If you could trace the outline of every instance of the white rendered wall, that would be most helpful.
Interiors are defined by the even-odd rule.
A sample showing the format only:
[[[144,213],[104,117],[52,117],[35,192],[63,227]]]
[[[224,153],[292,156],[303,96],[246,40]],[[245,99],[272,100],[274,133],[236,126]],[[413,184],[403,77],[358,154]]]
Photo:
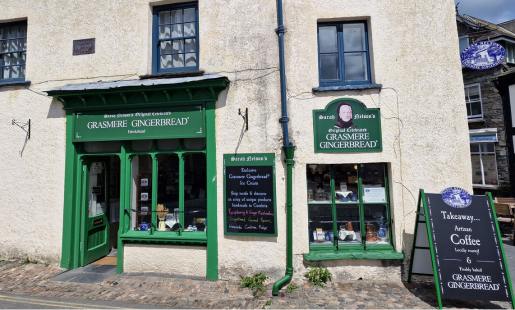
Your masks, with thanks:
[[[394,241],[396,250],[408,254],[412,243],[418,189],[422,188],[429,192],[440,192],[444,187],[457,186],[472,191],[467,122],[453,0],[417,1],[346,0],[342,1],[310,0],[284,0],[284,15],[290,139],[296,146],[293,186],[294,262],[296,276],[301,276],[308,264],[301,255],[309,252],[305,168],[307,164],[326,164],[384,162],[388,164],[392,215],[394,219]],[[65,84],[137,78],[151,72],[151,6],[179,2],[135,0],[128,6],[126,1],[50,1],[5,0],[0,3],[1,22],[28,17],[27,80],[33,81],[30,87],[0,87],[1,144],[0,211],[8,228],[0,237],[0,255],[18,254],[55,261],[60,259],[64,181],[65,120],[59,103],[48,98],[42,91]],[[216,109],[218,245],[220,279],[234,279],[264,270],[274,281],[284,274],[286,254],[285,165],[283,161],[279,78],[276,0],[243,1],[199,0],[200,69],[229,77],[231,82],[227,90],[221,93]],[[276,152],[276,181],[278,238],[223,236],[223,154]],[[373,83],[383,84],[383,89],[313,93],[312,88],[318,86],[317,21],[366,20],[368,24]],[[370,108],[381,108],[383,152],[366,153],[317,154],[313,149],[312,110],[324,108],[330,101],[340,98],[355,98]],[[390,281],[400,279],[400,264],[370,260],[343,260],[319,263],[330,268],[339,280],[369,279]],[[96,38],[96,54],[72,57],[72,39]],[[9,124],[12,118],[33,120],[33,134],[21,158],[18,153],[23,144],[24,132]],[[147,250],[146,246],[132,245],[125,250],[125,267],[135,271],[137,258],[131,257]],[[240,138],[243,121],[237,110],[249,107],[249,130]],[[167,246],[156,246],[151,249],[156,255],[172,253]]]

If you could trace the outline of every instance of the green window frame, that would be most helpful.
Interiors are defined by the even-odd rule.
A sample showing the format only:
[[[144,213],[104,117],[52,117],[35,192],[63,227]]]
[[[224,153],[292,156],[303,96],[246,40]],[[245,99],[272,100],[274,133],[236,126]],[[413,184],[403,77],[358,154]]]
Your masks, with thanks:
[[[310,254],[319,251],[334,251],[338,252],[353,251],[384,250],[393,251],[390,206],[387,165],[383,163],[371,163],[367,164],[307,164],[307,170],[308,230],[310,246]],[[382,194],[384,202],[378,202]],[[366,236],[369,229],[370,235]]]

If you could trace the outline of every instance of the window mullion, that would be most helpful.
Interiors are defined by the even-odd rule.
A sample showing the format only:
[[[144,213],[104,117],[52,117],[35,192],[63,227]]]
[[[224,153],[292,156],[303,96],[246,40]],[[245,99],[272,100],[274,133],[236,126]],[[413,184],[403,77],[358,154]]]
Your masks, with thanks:
[[[482,144],[479,144],[479,155],[481,171],[482,179],[482,185],[485,185],[485,181],[484,170],[482,156]]]
[[[184,153],[180,152],[181,153],[177,153],[179,160],[179,215],[180,231],[181,233],[184,229]]]
[[[151,211],[152,209],[151,217],[151,221],[152,225],[150,225],[151,232],[154,233],[157,228],[157,213],[154,211],[157,211],[157,196],[158,180],[158,176],[157,157],[155,153],[151,154],[150,153],[152,160],[152,192]]]
[[[334,165],[330,165],[330,176],[331,196],[332,207],[333,229],[333,235],[334,237],[333,242],[333,246],[335,246],[335,250],[338,250],[338,244],[337,215],[336,208],[335,183],[334,179],[335,175],[334,169],[335,167]]]
[[[337,34],[338,54],[338,60],[340,68],[339,73],[339,80],[343,82],[344,80],[345,82],[345,71],[344,52],[343,27],[341,24],[337,26]]]
[[[366,241],[365,239],[364,226],[364,213],[363,200],[364,200],[362,188],[362,175],[361,171],[362,165],[362,164],[358,165],[358,185],[359,209],[360,223],[360,227],[361,245],[364,246]]]

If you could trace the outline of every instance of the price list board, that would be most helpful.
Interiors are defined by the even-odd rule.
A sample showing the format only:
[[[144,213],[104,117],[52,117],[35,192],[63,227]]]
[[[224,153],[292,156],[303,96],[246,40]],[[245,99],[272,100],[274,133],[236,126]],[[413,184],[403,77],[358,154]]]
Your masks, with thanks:
[[[277,235],[275,181],[275,153],[251,153],[249,154],[224,154],[224,231],[225,235],[276,237]]]

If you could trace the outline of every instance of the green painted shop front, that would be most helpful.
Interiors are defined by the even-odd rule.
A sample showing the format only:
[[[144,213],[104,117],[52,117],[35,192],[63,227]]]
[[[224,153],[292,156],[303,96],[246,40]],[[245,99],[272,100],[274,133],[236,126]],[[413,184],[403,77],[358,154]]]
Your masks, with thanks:
[[[48,91],[48,94],[61,102],[66,113],[66,157],[61,268],[72,269],[83,266],[108,254],[112,248],[117,248],[117,273],[124,271],[124,244],[155,244],[182,246],[206,246],[206,279],[218,280],[218,262],[216,196],[217,181],[216,175],[215,104],[221,91],[225,90],[229,82],[225,77],[206,79],[185,79],[177,84],[177,79],[155,80],[160,83],[143,82],[138,85],[116,84],[107,87],[101,83],[90,84],[86,87],[66,86]]]

